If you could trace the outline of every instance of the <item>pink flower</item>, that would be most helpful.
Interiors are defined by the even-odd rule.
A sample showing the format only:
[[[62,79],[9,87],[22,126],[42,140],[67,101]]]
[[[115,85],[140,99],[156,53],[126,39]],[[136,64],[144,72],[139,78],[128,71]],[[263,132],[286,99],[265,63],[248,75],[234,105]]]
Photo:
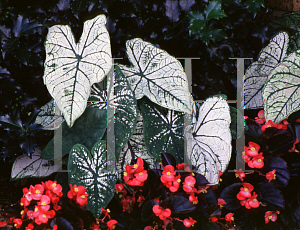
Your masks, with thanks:
[[[183,190],[188,193],[190,193],[194,191],[195,190],[197,190],[194,187],[194,186],[196,182],[195,178],[192,176],[188,176],[185,178],[185,182],[183,182]]]
[[[174,167],[171,165],[167,165],[164,167],[164,171],[162,173],[161,179],[160,177],[162,183],[165,183],[169,181],[173,181],[174,177],[176,173],[174,170]]]
[[[279,214],[279,211],[267,211],[265,214],[264,219],[265,217],[265,224],[268,224],[270,220],[273,222],[275,222],[277,219],[277,214]]]
[[[264,162],[263,161],[264,157],[261,155],[264,153],[260,153],[255,157],[254,157],[248,162],[248,166],[251,168],[262,168],[264,166]]]
[[[155,215],[156,215],[157,217],[158,215],[161,220],[165,220],[167,218],[171,215],[171,210],[169,208],[165,209],[164,209],[158,205],[154,205],[152,209]]]
[[[240,201],[245,199],[246,198],[250,198],[251,196],[251,192],[253,191],[254,187],[249,183],[242,183],[243,187],[240,188],[240,192],[237,195],[237,199],[240,200]]]
[[[260,124],[264,124],[265,123],[264,110],[260,110],[258,113],[258,117],[255,117],[255,121]]]

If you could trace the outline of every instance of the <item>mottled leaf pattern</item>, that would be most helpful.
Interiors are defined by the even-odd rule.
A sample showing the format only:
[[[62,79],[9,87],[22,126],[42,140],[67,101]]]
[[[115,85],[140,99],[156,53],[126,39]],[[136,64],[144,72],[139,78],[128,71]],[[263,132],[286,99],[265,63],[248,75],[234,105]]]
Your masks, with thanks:
[[[187,151],[187,157],[191,164],[197,167],[199,173],[206,177],[207,180],[212,184],[218,184],[218,170],[224,172],[230,160],[231,154],[231,140],[230,123],[231,121],[229,107],[226,100],[221,97],[214,96],[214,97],[209,98],[200,106],[197,122],[194,126],[188,127],[188,131],[186,133],[188,150]]]
[[[288,117],[292,113],[300,109],[300,51],[296,51],[284,59],[272,72],[269,76],[263,89],[262,94],[264,102],[265,119],[275,121],[273,122],[278,123]]]
[[[138,117],[134,132],[130,139],[123,148],[120,154],[120,155],[119,159],[117,163],[117,167],[119,174],[119,178],[122,182],[123,180],[123,173],[125,169],[126,164],[131,164],[131,160],[140,157],[145,161],[147,162],[150,168],[155,168],[158,162],[157,159],[150,155],[146,147],[144,139],[143,128],[143,118],[140,112],[138,112]]]
[[[58,164],[54,165],[54,161],[46,160],[42,159],[41,156],[41,151],[39,148],[35,148],[35,152],[32,154],[32,158],[31,158],[27,155],[23,155],[18,157],[14,162],[11,173],[11,181],[24,178],[31,177],[46,177],[59,170],[60,164]]]
[[[298,32],[294,33],[291,37],[290,35],[290,41],[288,49],[288,54],[289,54],[299,49],[300,49],[300,32]]]
[[[114,95],[111,100],[112,100],[111,105],[113,102],[115,109],[115,119],[114,130],[116,145],[115,151],[116,155],[116,159],[118,159],[120,154],[121,150],[128,141],[133,134],[137,119],[137,102],[129,84],[126,78],[123,74],[119,67],[115,64],[114,79]],[[92,101],[88,106],[106,109],[107,107],[106,103],[102,103],[107,100],[107,93],[98,86],[93,84],[90,100]],[[110,83],[108,81],[108,89],[110,89],[109,85]]]
[[[70,170],[69,175],[69,183],[84,186],[87,190],[88,196],[88,200],[87,209],[94,214],[95,218],[99,218],[101,214],[101,207],[105,208],[114,195],[114,190],[115,184],[117,180],[117,175],[116,171],[107,171],[107,164],[113,164],[114,162],[108,160],[106,156],[106,141],[99,140],[94,146],[90,154],[86,147],[80,144],[76,144],[70,152],[69,156],[68,169]]]
[[[188,88],[188,83],[186,75],[180,62],[168,54],[167,52],[156,47],[150,43],[146,42],[139,38],[133,39],[126,42],[127,55],[133,66],[131,67],[120,65],[120,67],[124,74],[127,78],[132,89],[135,95],[136,99],[140,99],[145,95],[153,102],[163,107],[174,110],[191,113],[191,109],[189,101],[190,94]]]
[[[84,111],[90,94],[90,87],[95,83],[102,81],[110,69],[112,64],[111,57],[110,42],[109,35],[105,26],[107,18],[103,15],[99,15],[93,19],[85,22],[82,35],[78,43],[76,43],[70,27],[65,25],[58,25],[50,27],[45,43],[46,57],[45,64],[44,81],[50,94],[55,100],[65,119],[69,127],[72,127],[76,119],[79,118]]]
[[[263,108],[263,104],[261,92],[264,85],[266,81],[268,76],[275,66],[283,60],[286,56],[287,50],[289,43],[289,35],[285,32],[280,32],[274,36],[270,41],[270,42],[266,47],[262,49],[259,55],[258,61],[252,63],[246,71],[245,76],[245,84],[244,88],[245,98],[245,109],[254,109]]]
[[[172,154],[175,158],[177,162],[184,162],[184,114],[173,110],[169,110],[156,105],[148,100],[144,99],[140,101],[140,107],[143,118],[144,131],[145,143],[148,150],[150,154],[154,156],[158,160],[160,160],[161,152],[167,152]]]
[[[280,19],[275,20],[271,22],[270,22],[269,26],[271,26],[274,28],[280,28],[282,27],[289,28],[296,31],[300,31],[300,11],[296,11],[298,12],[294,12],[283,14],[280,18]]]
[[[52,98],[52,100],[40,108],[40,111],[36,118],[35,123],[42,125],[44,130],[54,130],[58,129],[65,120],[62,116],[55,115],[55,102]]]

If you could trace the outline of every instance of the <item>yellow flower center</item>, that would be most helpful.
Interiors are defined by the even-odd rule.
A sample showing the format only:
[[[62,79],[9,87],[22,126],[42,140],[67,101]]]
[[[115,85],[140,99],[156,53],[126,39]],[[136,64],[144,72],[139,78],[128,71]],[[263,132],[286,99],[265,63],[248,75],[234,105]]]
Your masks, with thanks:
[[[22,216],[24,214],[24,210],[23,209],[20,213]]]
[[[276,179],[276,175],[275,173],[273,178]]]
[[[192,172],[192,176],[195,176],[194,172],[193,174]]]
[[[231,220],[234,221],[234,217],[231,217]]]
[[[193,201],[193,203],[194,205],[198,203],[197,201]]]
[[[25,204],[21,203],[19,204],[22,206]]]
[[[44,201],[40,204],[42,205],[46,205],[46,202]]]
[[[180,183],[181,181],[181,179],[177,179],[177,182]]]
[[[190,186],[190,183],[187,183],[187,186]]]
[[[190,226],[194,227],[194,223]]]
[[[38,194],[41,192],[38,190],[34,191]]]
[[[271,125],[267,125],[267,129],[269,127],[271,127]]]
[[[107,209],[107,213],[110,213],[110,209]]]
[[[243,190],[247,192],[249,190],[247,188],[243,188],[245,189]]]
[[[85,195],[81,195],[81,198],[84,199],[85,197]]]
[[[263,116],[261,115],[257,116],[260,118],[263,118]]]
[[[14,227],[17,227],[17,224],[14,224]]]
[[[77,194],[78,191],[78,188],[74,188],[74,190]]]
[[[255,151],[255,148],[253,147],[252,146],[250,150],[252,151]]]
[[[112,228],[115,229],[115,225],[113,225]]]
[[[222,182],[222,179],[220,177],[219,181]]]
[[[202,193],[207,193],[207,190],[205,189],[203,189]]]
[[[136,169],[138,167],[137,163],[136,165],[135,163],[133,167]]]
[[[31,192],[26,193],[29,195],[31,195]]]
[[[129,174],[126,172],[124,172],[124,176],[127,176]]]
[[[169,172],[167,172],[167,175],[171,175],[171,173]]]
[[[238,178],[239,177],[238,173],[235,173],[236,178]]]
[[[120,193],[119,198],[122,198],[122,194],[121,195]]]
[[[243,150],[242,155],[245,155],[245,151],[244,152]]]
[[[256,160],[259,162],[261,162],[261,159]]]
[[[267,217],[270,219],[272,219],[272,216]]]
[[[37,207],[33,210],[36,212],[38,212],[38,208]]]
[[[43,218],[46,218],[46,216],[47,215],[43,214]]]
[[[257,202],[257,199],[253,199],[253,202]]]
[[[54,183],[52,185],[53,188],[57,186],[56,185],[58,184]]]
[[[140,172],[139,175],[142,176],[143,174],[143,172]]]

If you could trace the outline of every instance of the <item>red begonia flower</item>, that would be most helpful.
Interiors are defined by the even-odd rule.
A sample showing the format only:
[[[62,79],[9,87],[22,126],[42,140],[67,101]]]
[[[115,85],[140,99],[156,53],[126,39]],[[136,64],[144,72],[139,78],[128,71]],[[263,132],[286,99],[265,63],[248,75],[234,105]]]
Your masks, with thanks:
[[[225,219],[226,221],[231,223],[231,221],[234,221],[234,216],[233,218],[234,214],[235,213],[228,213],[227,215],[226,213]]]
[[[84,206],[82,205],[88,204],[87,198],[88,194],[86,193],[82,193],[82,192],[80,193],[78,192],[76,200],[76,202],[80,204],[80,206]]]
[[[171,192],[176,192],[179,188],[181,180],[180,178],[181,176],[179,173],[178,176],[174,177],[174,180],[172,181],[170,186],[167,186]]]
[[[155,215],[159,217],[161,220],[165,220],[167,218],[171,215],[171,210],[169,208],[165,209],[164,209],[158,205],[154,205],[152,209]]]
[[[28,198],[25,197],[21,198],[20,203],[21,206],[27,206],[31,203],[26,199]]]
[[[266,174],[266,178],[268,181],[269,182],[276,179],[276,173],[275,175],[276,170],[275,169],[267,173]]]
[[[30,186],[31,190],[30,188],[32,195],[32,199],[36,200],[40,200],[41,197],[44,191],[44,187],[40,184],[36,184],[33,188],[33,186]]]
[[[179,170],[184,170],[185,163],[180,163],[182,164],[179,164],[175,167]]]
[[[0,227],[4,227],[7,226],[7,222],[5,221],[0,221]]]
[[[48,196],[44,195],[43,194],[41,198],[39,203],[38,201],[37,204],[39,205],[39,209],[43,212],[45,212],[49,210],[50,208],[50,204],[49,206],[50,202],[50,198]]]
[[[198,204],[198,197],[196,196],[193,195],[195,194],[191,194],[189,197],[189,201],[193,204],[195,205]]]
[[[162,183],[165,183],[169,181],[173,181],[174,177],[176,173],[174,170],[174,167],[171,165],[167,165],[164,167],[164,171],[162,173],[161,178],[160,178]]]
[[[90,229],[95,230],[102,230],[98,227],[100,226],[94,223],[93,226],[90,227]]]
[[[245,177],[245,173],[243,172],[241,168],[240,168],[238,172],[235,168],[234,170],[236,178],[239,178],[242,182],[244,177]]]
[[[111,221],[110,219],[107,223],[107,227],[108,225],[109,230],[113,230],[115,228],[115,224],[119,223],[115,220],[113,218]]]
[[[258,154],[258,150],[259,152],[260,147],[259,145],[253,142],[249,142],[249,147],[246,147],[245,145],[244,149],[245,153],[249,156],[252,157],[256,157]]]
[[[20,228],[23,222],[22,219],[17,218],[13,220],[14,224],[14,227],[18,229],[19,228]]]
[[[263,162],[264,157],[261,155],[264,153],[260,153],[255,157],[254,157],[248,162],[248,166],[251,168],[262,168],[264,165],[264,160]]]
[[[184,183],[183,181],[183,190],[188,193],[190,193],[194,191],[196,189],[193,189],[196,182],[195,178],[192,176],[187,176],[185,179]]]
[[[218,220],[219,219],[215,216],[211,216],[210,219],[212,222],[217,222]]]
[[[270,220],[273,222],[275,222],[277,219],[277,214],[280,212],[278,211],[267,211],[265,214],[264,219],[265,217],[265,224],[268,224]]]
[[[263,125],[262,124],[261,130],[264,132],[267,128],[271,127],[275,127],[278,128],[278,125],[272,121],[270,120],[267,122]]]
[[[251,196],[251,192],[252,192],[254,188],[251,184],[247,183],[242,183],[243,187],[240,188],[240,192],[237,195],[237,199],[240,200],[240,201],[245,199],[246,198],[250,198]]]
[[[188,218],[190,219],[184,219],[183,223],[185,226],[186,227],[191,227],[192,225],[192,228],[197,221],[190,217]]]
[[[143,182],[147,180],[148,176],[148,174],[146,170],[142,170],[144,171],[141,171],[137,173],[134,174],[135,177],[138,181]]]

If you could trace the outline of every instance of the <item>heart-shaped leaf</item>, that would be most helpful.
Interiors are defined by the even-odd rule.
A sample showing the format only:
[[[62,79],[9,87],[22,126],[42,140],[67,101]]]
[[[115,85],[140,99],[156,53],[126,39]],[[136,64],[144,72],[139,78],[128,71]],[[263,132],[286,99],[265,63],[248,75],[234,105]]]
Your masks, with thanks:
[[[75,145],[70,152],[69,156],[68,169],[70,170],[69,175],[69,183],[84,186],[87,190],[88,196],[88,200],[87,209],[94,214],[95,218],[99,218],[101,214],[101,207],[105,208],[114,195],[114,190],[117,179],[117,175],[116,171],[108,171],[107,168],[108,164],[113,164],[115,163],[107,159],[106,154],[106,141],[99,140],[93,147],[91,154],[86,147],[80,144]]]
[[[139,38],[135,38],[126,42],[127,55],[133,66],[131,67],[120,65],[120,67],[129,82],[137,100],[142,98],[143,96],[147,96],[151,101],[163,107],[173,110],[190,113],[191,109],[189,101],[190,97],[187,78],[182,66],[178,60],[168,54],[167,52],[156,47],[150,43],[146,42]]]
[[[166,109],[156,105],[150,101],[146,99],[142,99],[140,105],[141,112],[143,116],[145,144],[150,154],[154,156],[157,160],[161,160],[160,159],[161,152],[167,152],[172,154],[175,158],[177,162],[183,162],[184,144],[184,114],[180,112],[175,111]]]
[[[203,175],[212,184],[218,184],[219,178],[219,170],[224,172],[231,158],[231,139],[230,124],[231,120],[229,107],[227,101],[221,96],[214,96],[207,99],[201,106],[199,110],[199,115],[197,121],[197,123],[187,129],[186,137],[187,135],[187,157],[191,164],[197,167],[197,172]]]
[[[164,207],[167,203],[168,205],[170,204],[173,209],[174,213],[179,213],[190,212],[194,210],[195,210],[195,206],[187,199],[181,196],[178,196],[174,197],[168,197],[164,202]]]
[[[268,183],[260,183],[259,185],[259,189],[261,193],[262,197],[261,201],[263,201],[267,202],[268,207],[274,209],[272,210],[284,209],[285,204],[285,200],[283,195],[282,195],[281,191],[270,184]],[[224,207],[226,207],[225,205]]]
[[[58,129],[65,120],[62,116],[58,115],[55,114],[55,102],[52,98],[52,100],[40,108],[40,112],[38,114],[36,118],[35,123],[42,125],[44,130],[54,130]]]
[[[122,182],[123,180],[123,173],[127,164],[131,165],[131,160],[140,157],[145,161],[146,161],[151,169],[156,168],[157,163],[158,165],[158,160],[151,155],[149,153],[146,147],[144,139],[143,128],[143,118],[140,112],[138,112],[138,116],[136,126],[134,131],[133,134],[130,139],[126,144],[121,151],[119,159],[117,163],[117,169],[119,173],[119,178]]]
[[[90,94],[90,87],[95,83],[102,81],[110,69],[112,64],[111,57],[110,42],[109,35],[105,26],[107,18],[103,15],[99,15],[93,19],[85,22],[82,35],[77,45],[70,27],[65,25],[57,25],[50,27],[45,43],[46,57],[45,64],[44,81],[50,94],[55,100],[65,119],[69,127],[72,127],[76,119],[80,117],[84,111]]]
[[[96,108],[88,107],[85,111],[83,115],[77,120],[72,128],[69,128],[66,122],[67,121],[63,122],[61,134],[55,134],[57,135],[61,135],[62,139],[62,156],[67,155],[75,144],[80,143],[84,145],[91,150],[93,146],[104,134],[106,130],[106,110],[101,110]],[[54,137],[47,145],[43,150],[41,155],[43,159],[47,159],[50,160],[54,158],[54,153],[59,146],[54,146]]]
[[[53,161],[45,160],[41,158],[41,151],[40,149],[36,147],[34,153],[32,154],[32,158],[31,158],[27,155],[23,155],[18,157],[14,162],[11,173],[11,181],[29,177],[46,177],[59,170],[60,164],[56,164],[55,166]]]
[[[292,113],[298,111],[300,108],[300,98],[299,94],[300,82],[300,71],[299,67],[300,63],[300,51],[296,51],[287,57],[272,71],[267,80],[265,84],[262,92],[262,96],[264,101],[264,105],[265,117],[266,121],[271,120],[278,123],[288,117]]]
[[[110,99],[111,104],[115,107],[115,116],[114,114],[115,122],[114,126],[115,142],[115,154],[117,161],[121,151],[132,135],[134,131],[137,119],[137,112],[138,114],[137,106],[137,102],[129,84],[127,80],[120,69],[116,64],[114,67],[114,96]],[[102,91],[98,84],[93,85],[91,94],[90,99],[93,102],[88,105],[92,107],[103,108],[108,108],[105,102],[107,99],[107,94]],[[110,82],[108,82],[107,88],[110,90]],[[110,94],[109,90],[108,94]]]
[[[289,43],[289,35],[285,32],[279,32],[271,38],[270,43],[266,47],[261,50],[257,61],[251,64],[246,71],[245,76],[245,83],[244,87],[245,99],[245,109],[255,109],[262,108],[263,106],[262,96],[261,92],[263,88],[268,76],[275,66],[283,60],[286,56],[287,50]]]

